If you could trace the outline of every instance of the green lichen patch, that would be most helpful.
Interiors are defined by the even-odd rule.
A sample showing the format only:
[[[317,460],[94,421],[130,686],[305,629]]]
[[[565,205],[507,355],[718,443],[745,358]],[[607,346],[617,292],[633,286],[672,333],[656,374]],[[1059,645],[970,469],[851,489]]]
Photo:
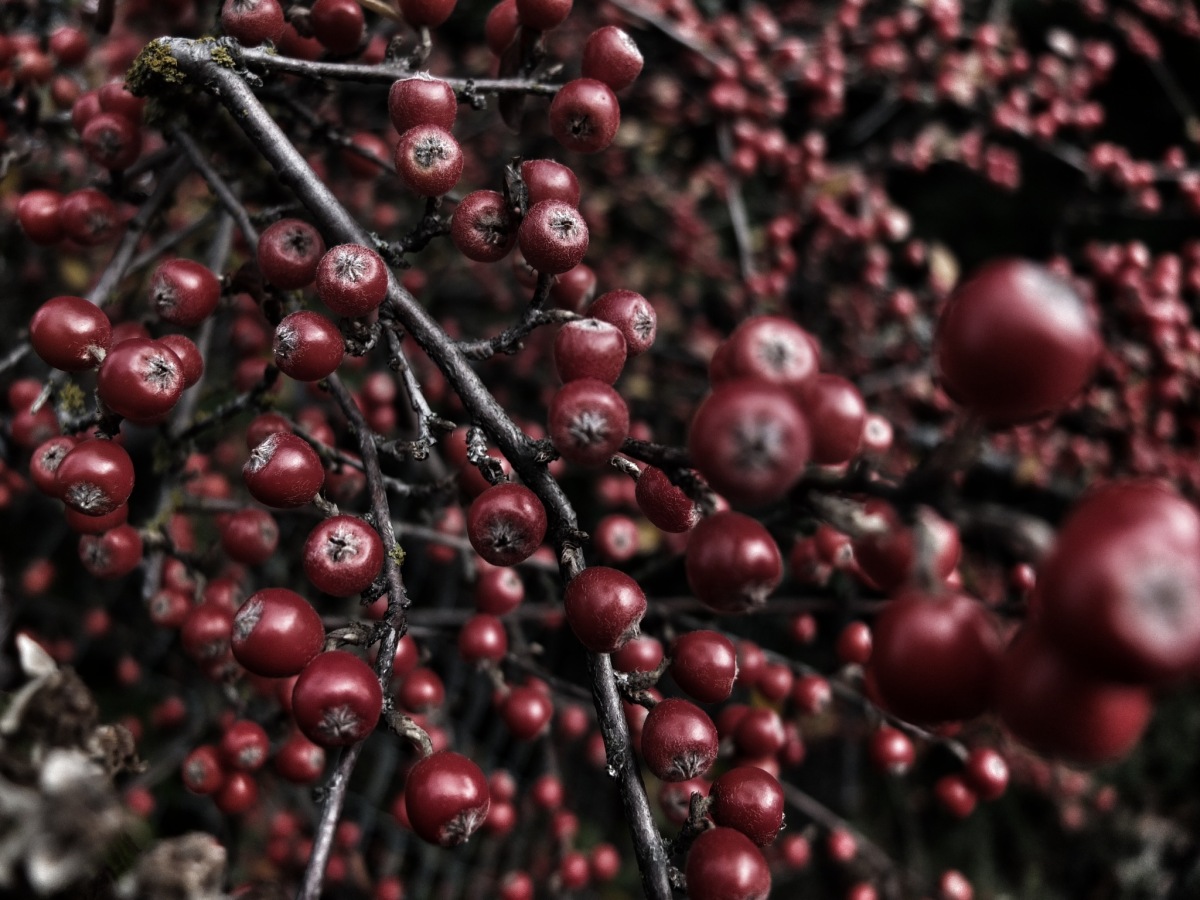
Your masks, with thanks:
[[[163,85],[180,85],[186,81],[186,76],[180,67],[178,61],[169,51],[166,42],[159,40],[154,40],[147,44],[135,59],[126,74],[126,83],[130,91],[138,96],[148,97],[162,90]]]

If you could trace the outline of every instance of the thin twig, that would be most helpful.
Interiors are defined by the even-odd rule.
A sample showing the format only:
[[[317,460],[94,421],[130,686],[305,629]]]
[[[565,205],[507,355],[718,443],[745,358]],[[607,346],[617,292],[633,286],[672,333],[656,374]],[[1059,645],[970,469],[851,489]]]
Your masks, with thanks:
[[[253,224],[246,209],[228,184],[207,159],[194,140],[177,126],[170,129],[169,134],[172,140],[179,145],[191,163],[203,178],[227,212],[234,217],[248,244],[256,247],[258,240],[258,231]]]

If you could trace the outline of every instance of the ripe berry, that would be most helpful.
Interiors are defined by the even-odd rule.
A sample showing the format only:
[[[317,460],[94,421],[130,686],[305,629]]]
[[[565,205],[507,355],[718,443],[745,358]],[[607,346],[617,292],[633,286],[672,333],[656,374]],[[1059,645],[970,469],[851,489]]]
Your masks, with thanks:
[[[652,708],[646,718],[642,729],[641,750],[648,768],[659,778],[666,781],[684,781],[705,774],[716,760],[718,749],[718,732],[709,716],[697,706],[686,700],[672,698],[661,701]]]
[[[690,900],[766,900],[771,890],[771,877],[768,865],[761,852],[748,837],[733,828],[717,827],[701,833],[693,843],[688,853],[685,872]]]
[[[424,73],[420,73],[414,76],[398,80],[391,85],[388,97],[388,111],[393,126],[398,134],[402,134],[415,127],[422,125],[435,125],[447,131],[451,129],[456,119],[458,104],[453,88],[447,82]]]
[[[342,244],[329,249],[321,259],[316,272],[316,285],[318,294],[327,307],[339,315],[347,317],[361,317],[378,308],[386,296],[388,284],[388,270],[383,260],[374,250],[358,244]]]
[[[486,564],[478,567],[474,591],[474,600],[477,611],[498,616],[502,616],[516,609],[524,599],[525,593],[524,584],[519,574],[515,570],[505,567],[496,567]]]
[[[577,207],[580,201],[581,193],[579,182],[574,172],[568,166],[549,159],[524,160],[520,167],[520,173],[529,193],[529,203],[531,207],[545,200],[558,200]]]
[[[1045,633],[1065,656],[1105,680],[1162,682],[1187,673],[1200,655],[1200,514],[1193,505],[1165,484],[1149,481],[1122,481],[1099,488],[1078,503],[1060,529],[1052,552],[1041,564],[1034,596],[1040,606]]]
[[[349,515],[338,515],[322,520],[309,534],[303,550],[303,566],[306,577],[318,589],[333,596],[348,597],[365,591],[379,574],[384,562],[384,547],[377,531],[363,520]]]
[[[219,751],[214,745],[205,744],[192,750],[185,758],[181,766],[181,776],[186,789],[197,794],[211,794],[218,790],[225,781],[226,773],[221,763]]]
[[[112,347],[101,364],[97,376],[97,393],[106,406],[115,413],[135,421],[150,420],[167,412],[176,404],[184,389],[183,370],[178,357],[160,342],[149,339],[135,338],[118,343]]]
[[[531,206],[518,228],[517,237],[521,252],[528,264],[540,273],[556,275],[564,273],[581,263],[589,245],[589,229],[581,213],[573,206],[560,200],[546,200]]]
[[[373,731],[382,711],[382,690],[374,672],[360,659],[349,652],[333,650],[318,654],[300,673],[292,693],[293,715],[301,731],[313,742],[326,748],[352,744],[364,739]]]
[[[126,169],[137,160],[142,148],[142,140],[139,125],[124,116],[109,112],[101,112],[90,119],[82,130],[81,137],[84,149],[90,159],[99,165],[114,171]]]
[[[248,720],[239,720],[230,725],[225,731],[218,747],[223,763],[228,769],[247,772],[256,771],[265,764],[269,751],[269,742],[266,732],[258,723]]]
[[[1142,687],[1098,680],[1080,672],[1062,657],[1037,627],[1027,627],[1014,638],[1002,657],[997,676],[997,711],[1009,731],[1020,741],[1045,754],[1092,766],[1122,758],[1136,745],[1153,711],[1151,692]]]
[[[135,477],[133,463],[124,447],[112,440],[89,439],[74,446],[62,459],[57,468],[57,484],[58,494],[68,506],[88,516],[104,516],[123,506],[132,494]]]
[[[257,784],[249,774],[242,772],[230,772],[214,796],[215,805],[224,815],[241,815],[250,811],[257,805],[259,796]]]
[[[812,440],[812,461],[822,465],[836,465],[847,462],[856,455],[862,443],[866,409],[861,393],[850,381],[835,375],[820,374],[813,381],[803,402],[803,408],[809,423]]]
[[[995,623],[982,604],[967,596],[949,591],[932,595],[910,588],[890,600],[874,626],[871,660],[876,686],[888,709],[903,719],[924,724],[973,718],[990,708],[996,668],[1003,645]]]
[[[981,799],[987,801],[995,800],[1004,794],[1009,780],[1008,764],[1000,753],[993,749],[981,746],[971,751],[965,764],[964,775],[975,794]]]
[[[40,358],[52,367],[69,372],[82,371],[96,367],[107,353],[111,339],[111,324],[104,311],[83,297],[61,296],[47,300],[34,314],[29,323],[29,334],[31,346]]]
[[[911,740],[903,732],[886,725],[878,728],[871,736],[869,747],[869,753],[872,763],[880,770],[890,775],[899,776],[907,773],[915,760],[915,750]]]
[[[165,321],[183,327],[194,327],[200,324],[214,312],[220,299],[221,289],[219,280],[206,266],[190,260],[176,258],[162,263],[155,272],[150,285],[150,300],[160,318]]]
[[[431,669],[419,667],[412,670],[405,679],[397,694],[397,699],[403,708],[413,713],[423,713],[440,707],[445,698],[445,689],[441,678]]]
[[[310,19],[313,36],[334,55],[343,56],[354,53],[363,39],[365,31],[365,18],[362,6],[355,0],[317,0],[311,7]]]
[[[797,398],[803,397],[818,376],[819,350],[816,339],[792,320],[778,316],[754,316],[742,322],[718,349],[710,361],[710,379],[713,385],[742,378],[754,378],[773,383],[792,391]]]
[[[504,698],[500,707],[501,716],[513,737],[519,741],[532,740],[546,733],[553,715],[553,703],[544,691],[536,687],[526,685],[513,688]]]
[[[158,339],[159,343],[174,353],[179,360],[184,383],[185,390],[198,383],[204,372],[204,360],[196,344],[189,338],[180,334],[167,334]]]
[[[58,469],[62,461],[78,442],[75,438],[67,435],[61,435],[47,439],[32,452],[29,468],[30,478],[39,491],[51,497],[61,498],[61,487],[57,478]]]
[[[226,0],[221,11],[221,25],[224,32],[245,46],[255,46],[268,41],[278,43],[283,34],[285,23],[284,13],[279,0]]]
[[[254,508],[247,508],[233,513],[219,523],[222,548],[231,559],[246,565],[260,565],[273,555],[278,544],[279,530],[274,517],[267,511]]]
[[[489,49],[495,57],[500,57],[513,41],[520,24],[515,0],[501,0],[489,12],[485,21],[485,40]]]
[[[976,805],[976,797],[961,775],[952,774],[941,777],[935,784],[934,794],[939,804],[955,818],[963,819],[970,815]]]
[[[1090,379],[1103,346],[1092,311],[1068,281],[1043,266],[1023,260],[1000,260],[987,264],[956,289],[947,302],[938,323],[934,347],[937,366],[946,389],[952,398],[993,425],[1002,425],[1031,420],[1060,409],[1073,399]]]
[[[257,254],[258,265],[267,281],[280,288],[288,290],[303,288],[313,283],[316,277],[317,268],[325,252],[325,243],[315,227],[304,221],[295,219],[283,219],[274,223],[262,232],[259,239]]]
[[[475,663],[485,661],[495,663],[501,661],[508,652],[508,639],[503,623],[494,616],[486,614],[476,614],[466,621],[459,632],[458,643],[459,654],[466,662]]]
[[[670,533],[682,533],[688,531],[699,521],[700,515],[695,503],[682,489],[672,483],[664,471],[654,466],[647,466],[637,479],[635,495],[638,506],[650,522],[663,531]]]
[[[588,154],[605,150],[611,143],[620,125],[620,107],[613,90],[604,82],[585,77],[568,82],[556,94],[551,104],[549,114],[551,133],[565,149]]]
[[[615,26],[604,26],[592,32],[585,42],[582,55],[582,77],[602,81],[614,91],[620,91],[634,82],[642,70],[644,62],[643,57],[634,40],[626,31]]]
[[[26,192],[22,195],[17,207],[17,218],[27,237],[35,244],[47,246],[61,242],[65,236],[61,207],[63,200],[62,195],[56,191],[40,189]]]
[[[620,650],[613,654],[612,661],[614,669],[619,672],[649,672],[654,671],[664,658],[664,650],[660,641],[650,636],[641,636],[628,642]]]
[[[91,187],[70,192],[62,201],[61,208],[62,226],[68,238],[87,247],[97,246],[111,239],[115,234],[119,225],[117,209],[113,201],[103,193]]]
[[[760,768],[748,765],[733,768],[724,773],[713,782],[709,795],[711,816],[718,825],[733,828],[744,834],[760,847],[773,843],[783,825],[784,813],[784,795],[778,780],[774,776]]]
[[[464,161],[461,148],[452,134],[442,126],[427,124],[415,126],[403,133],[395,149],[394,162],[397,173],[409,189],[424,197],[439,197],[451,191],[457,183],[462,172]]]
[[[557,27],[563,23],[570,14],[573,4],[573,0],[516,0],[516,8],[520,24],[527,28],[539,31],[547,31]]]
[[[738,720],[733,732],[734,743],[737,750],[742,756],[753,759],[765,759],[773,757],[783,749],[788,738],[781,718],[772,708],[756,707],[747,710]]]
[[[645,595],[635,580],[619,570],[601,566],[592,566],[584,570],[569,582],[564,592],[564,604],[568,622],[581,643],[590,651],[596,653],[610,653],[619,649],[638,634],[640,622],[647,609],[647,601]]]
[[[495,566],[511,566],[528,559],[540,545],[545,536],[547,525],[546,512],[541,502],[533,492],[524,486],[510,483],[501,483],[488,488],[473,501],[467,515],[467,534],[472,546],[483,559]]]
[[[879,518],[883,528],[852,540],[853,557],[860,570],[879,589],[890,593],[905,585],[915,574],[915,539],[912,528],[904,525],[893,507],[884,500],[868,500],[862,510],[867,516]],[[922,525],[929,530],[928,536],[932,549],[933,575],[940,580],[948,578],[958,563],[961,552],[961,545],[957,529],[950,523],[926,509]]]
[[[798,481],[803,472],[810,453],[810,430],[805,416],[786,389],[761,380],[743,379],[718,385],[696,411],[689,428],[688,447],[696,467],[714,489],[736,504],[757,507],[780,498]]]
[[[464,843],[486,819],[490,805],[490,796],[486,778],[480,768],[469,758],[450,751],[442,751],[419,760],[409,772],[405,786],[405,806],[412,829],[420,837],[430,843],[451,847]]]
[[[718,632],[701,630],[686,633],[677,638],[672,648],[669,673],[682,690],[695,699],[704,703],[717,703],[728,699],[732,691],[738,671],[736,651],[732,642]]]
[[[274,759],[275,770],[286,780],[296,784],[311,784],[319,779],[325,768],[326,754],[324,749],[310,741],[302,733],[294,732],[277,750]]]
[[[278,678],[296,675],[321,651],[325,638],[325,631],[319,614],[302,596],[283,588],[268,588],[256,592],[236,611],[231,630],[231,646],[234,656],[247,671],[260,676]]]
[[[762,605],[782,580],[782,557],[776,544],[764,526],[755,519],[732,511],[721,511],[701,521],[690,531],[685,559],[686,575],[693,594],[705,605],[717,612],[736,613]]]
[[[319,381],[336,371],[344,357],[344,340],[336,325],[327,317],[317,312],[300,310],[284,317],[275,328],[273,346],[275,365],[286,375],[300,381]]]
[[[190,658],[202,663],[217,661],[229,654],[234,612],[221,604],[205,603],[198,606],[191,607],[180,627],[181,645]]]
[[[552,444],[564,459],[581,466],[596,467],[604,464],[620,447],[629,432],[629,412],[624,400],[611,386],[594,379],[580,379],[566,383],[552,398],[548,416],[548,430]]]
[[[595,318],[586,318],[566,323],[555,336],[553,356],[555,367],[560,379],[563,383],[583,378],[593,378],[611,385],[620,377],[626,358],[626,348],[624,336],[616,326]]]
[[[270,435],[254,448],[243,468],[243,479],[252,496],[264,505],[275,508],[291,508],[306,505],[315,497],[324,482],[324,471],[320,459],[308,443],[298,436],[280,431]]]
[[[78,549],[80,559],[86,570],[93,576],[100,579],[117,579],[131,573],[142,562],[143,544],[137,529],[123,523],[99,535],[84,535],[80,537]]]
[[[473,192],[464,197],[455,210],[451,225],[451,239],[459,251],[469,259],[478,262],[495,262],[507,256],[517,241],[517,226],[502,195],[494,191],[481,190]]]

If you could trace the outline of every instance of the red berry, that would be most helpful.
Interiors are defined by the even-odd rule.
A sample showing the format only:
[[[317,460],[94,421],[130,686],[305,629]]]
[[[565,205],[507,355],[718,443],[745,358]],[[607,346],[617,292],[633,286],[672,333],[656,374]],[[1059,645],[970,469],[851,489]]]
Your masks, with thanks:
[[[748,516],[730,511],[722,511],[700,521],[690,532],[685,560],[688,583],[697,599],[716,612],[734,613],[761,606],[782,580],[782,556],[772,537],[763,525]]]
[[[581,643],[590,651],[596,653],[610,653],[619,649],[638,634],[640,622],[647,609],[647,601],[645,595],[635,580],[619,570],[601,566],[592,566],[584,570],[569,582],[564,592],[564,604],[568,622]]]
[[[249,774],[242,772],[230,772],[214,796],[214,801],[218,809],[226,815],[242,815],[252,810],[257,804],[259,794],[257,784]]]
[[[836,465],[847,462],[857,454],[862,443],[866,409],[861,393],[850,381],[835,375],[819,374],[809,387],[803,403],[803,408],[809,423],[812,440],[812,461],[822,465]]]
[[[173,408],[185,388],[182,366],[178,357],[159,341],[135,338],[113,345],[101,364],[97,376],[97,393],[106,406],[117,414],[135,421],[149,420],[166,413]]]
[[[198,383],[204,372],[204,361],[199,349],[191,339],[181,334],[167,334],[158,339],[159,343],[176,355],[180,363],[184,382],[185,390]]]
[[[90,159],[99,165],[114,171],[126,169],[137,160],[142,148],[142,140],[139,125],[122,115],[110,112],[101,112],[90,118],[80,134],[84,149]]]
[[[250,672],[265,677],[279,678],[298,674],[321,651],[325,638],[325,630],[319,614],[303,597],[285,588],[267,588],[254,593],[238,610],[233,620],[231,632],[231,646],[235,659]]]
[[[330,248],[321,259],[316,272],[316,287],[321,300],[336,314],[347,317],[361,317],[378,308],[386,296],[388,284],[388,270],[383,260],[373,249],[357,244],[344,244]]]
[[[249,772],[258,770],[265,764],[269,751],[269,742],[266,732],[258,723],[248,720],[239,720],[230,725],[225,731],[219,745],[219,750],[223,763],[228,769]]]
[[[581,192],[578,180],[571,168],[558,162],[547,159],[524,160],[520,167],[520,172],[529,194],[529,205],[533,206],[543,201],[557,200],[576,207],[580,203]]]
[[[326,756],[325,749],[308,740],[303,734],[295,732],[277,750],[274,759],[275,770],[286,780],[296,784],[311,784],[319,779],[325,768]]]
[[[371,585],[382,569],[385,551],[377,530],[363,520],[349,515],[339,515],[325,519],[310,531],[303,550],[303,565],[306,577],[321,591],[338,597],[348,597],[363,592]]]
[[[555,336],[554,347],[554,364],[560,380],[566,382],[583,378],[592,378],[612,385],[620,375],[626,359],[626,348],[624,336],[616,326],[595,318],[586,318],[566,323]]]
[[[693,843],[688,853],[685,871],[690,900],[766,900],[771,890],[771,877],[768,865],[761,852],[747,836],[732,828],[717,827],[701,833]]]
[[[934,794],[941,806],[955,818],[967,818],[976,806],[976,797],[961,775],[952,774],[943,776],[935,783]]]
[[[274,223],[262,232],[258,243],[257,258],[259,267],[267,281],[280,288],[288,290],[306,287],[315,281],[318,266],[325,253],[325,243],[315,227],[301,220],[293,219],[283,219]]]
[[[500,707],[501,716],[513,737],[519,741],[533,740],[545,734],[549,727],[553,714],[553,703],[544,691],[539,688],[527,685],[513,688],[504,698]]]
[[[725,772],[714,781],[709,795],[711,816],[718,825],[733,828],[744,834],[760,847],[769,845],[774,841],[783,825],[784,811],[784,795],[778,780],[771,774],[755,766],[739,766]]]
[[[688,531],[699,521],[700,515],[695,503],[682,489],[672,483],[664,471],[654,466],[647,466],[638,477],[635,495],[639,508],[653,524],[661,530],[670,533],[682,533]]]
[[[705,774],[716,760],[718,749],[718,732],[709,716],[697,706],[685,700],[672,698],[661,701],[652,708],[646,718],[642,729],[641,750],[648,769],[661,779],[667,781],[685,781]]]
[[[581,213],[573,206],[560,200],[546,200],[531,206],[518,228],[517,237],[521,252],[528,264],[540,273],[556,275],[564,273],[581,263],[589,245],[589,229]]]
[[[477,576],[474,588],[474,601],[478,611],[498,616],[502,616],[516,609],[524,599],[525,593],[524,584],[519,574],[511,568],[484,565],[478,567]]]
[[[108,196],[96,189],[86,188],[69,193],[61,202],[61,221],[67,237],[76,242],[88,247],[97,246],[111,239],[117,231],[119,224],[116,206]]]
[[[573,0],[516,0],[516,7],[520,24],[528,28],[540,31],[547,31],[557,27],[563,23],[570,14],[573,4]]]
[[[278,43],[284,32],[285,20],[283,10],[279,0],[225,0],[221,14],[221,25],[226,34],[246,46],[255,46],[268,41]]]
[[[107,353],[111,339],[111,324],[103,310],[84,298],[69,296],[60,296],[47,301],[34,313],[29,326],[30,343],[40,358],[52,367],[69,372],[82,371],[96,367]]]
[[[716,703],[726,700],[731,694],[738,671],[736,651],[732,642],[720,633],[712,631],[693,631],[681,635],[675,642],[671,651],[670,675],[682,690],[695,699],[704,703]]]
[[[219,280],[206,266],[187,259],[171,259],[160,265],[152,278],[150,288],[150,300],[160,318],[167,322],[183,327],[194,327],[200,324],[214,312],[220,299],[221,289]]]
[[[180,636],[183,649],[190,657],[198,662],[214,662],[228,655],[230,649],[231,633],[234,616],[233,610],[220,604],[206,603],[191,608],[180,626]]]
[[[602,81],[614,91],[620,91],[634,82],[642,70],[644,61],[641,53],[632,37],[622,29],[612,25],[599,28],[589,35],[584,45],[582,56],[582,77]]]
[[[276,327],[273,342],[274,362],[283,373],[299,381],[318,381],[335,372],[342,362],[345,348],[342,334],[329,318],[317,312],[300,310],[284,317]]]
[[[413,127],[402,134],[395,150],[394,161],[396,170],[401,179],[409,189],[424,197],[439,197],[451,191],[457,183],[462,173],[464,162],[462,151],[457,141],[449,131],[438,125],[427,124]]]
[[[80,537],[78,550],[80,559],[87,571],[93,576],[100,579],[117,579],[131,573],[142,562],[143,544],[137,529],[123,523],[99,535],[84,535]]]
[[[107,515],[125,504],[132,493],[135,479],[133,463],[124,447],[112,440],[90,439],[75,445],[62,459],[57,468],[58,495],[73,509],[90,516]]]
[[[703,401],[693,417],[689,430],[688,447],[695,466],[714,489],[736,504],[755,507],[779,499],[798,481],[803,472],[810,453],[810,429],[804,414],[786,389],[761,380],[744,379],[721,384]]]
[[[316,0],[310,10],[310,19],[313,36],[334,55],[344,56],[354,53],[363,39],[365,31],[365,18],[362,6],[355,0]]]
[[[979,798],[986,801],[994,800],[1003,795],[1008,785],[1009,775],[1008,764],[1000,753],[990,748],[982,747],[971,750],[965,765],[964,774],[970,787]]]
[[[1070,283],[1044,266],[1021,260],[998,260],[983,267],[953,292],[939,319],[934,348],[937,366],[948,394],[993,425],[1031,420],[1060,409],[1073,399],[1090,379],[1103,346],[1092,312]]]
[[[32,242],[41,245],[52,245],[60,242],[66,237],[61,210],[63,199],[61,194],[55,191],[42,189],[29,191],[22,195],[17,207],[17,217],[22,229]]]
[[[549,114],[551,132],[557,141],[566,149],[582,153],[596,153],[605,149],[611,144],[620,124],[620,109],[616,96],[608,85],[592,78],[581,78],[569,82],[559,89],[551,104]]]
[[[259,565],[271,558],[277,548],[279,537],[279,529],[274,517],[267,511],[254,508],[247,508],[233,513],[219,523],[222,548],[231,559],[246,565]]]
[[[553,446],[566,460],[581,466],[595,467],[605,464],[619,449],[629,432],[629,412],[624,400],[611,386],[594,379],[580,379],[566,383],[552,398],[548,416],[548,429]]]
[[[292,693],[293,714],[300,730],[313,742],[326,748],[352,744],[364,739],[373,731],[382,711],[382,690],[374,672],[360,659],[349,652],[333,650],[318,654],[300,673]]]
[[[389,116],[397,133],[402,134],[415,127],[422,125],[435,125],[447,131],[451,129],[456,119],[458,104],[453,88],[447,82],[424,73],[394,82],[389,90],[388,103]]]
[[[525,486],[509,483],[501,483],[488,488],[473,501],[467,515],[467,534],[472,546],[487,562],[497,566],[511,566],[528,559],[541,543],[545,536],[547,525],[546,511],[537,496]]]
[[[294,508],[311,502],[324,482],[324,471],[320,459],[308,443],[298,436],[283,431],[270,435],[254,448],[243,468],[243,479],[252,496],[264,505],[276,508]]]
[[[406,22],[414,28],[436,28],[445,22],[450,16],[454,9],[456,0],[400,0],[399,4],[401,12]]]
[[[869,747],[869,753],[872,763],[879,769],[887,774],[897,776],[906,774],[910,769],[915,759],[915,750],[911,740],[903,732],[886,725],[878,728],[871,736]]]
[[[982,604],[962,594],[948,592],[931,595],[910,588],[890,600],[873,627],[873,647],[870,661],[877,688],[888,709],[903,719],[924,724],[973,718],[990,708],[997,663],[1003,646],[995,622]]]
[[[515,0],[502,0],[490,10],[485,22],[485,40],[491,53],[497,57],[501,56],[515,38],[517,30],[520,24]]]
[[[193,750],[186,756],[181,765],[182,780],[186,789],[197,794],[211,794],[218,790],[225,781],[226,773],[222,766],[219,751],[214,745],[206,744]]]
[[[486,819],[490,805],[490,796],[485,775],[473,761],[457,753],[443,751],[419,760],[410,770],[405,786],[405,806],[413,831],[421,838],[431,843],[451,847],[464,843]]]
[[[464,623],[458,637],[458,650],[462,659],[470,663],[488,662],[497,663],[503,660],[508,650],[508,639],[503,623],[494,616],[486,614],[476,614]]]
[[[517,240],[517,226],[502,195],[494,191],[481,190],[468,194],[455,209],[451,225],[451,239],[460,252],[469,259],[478,262],[496,262],[508,255]]]

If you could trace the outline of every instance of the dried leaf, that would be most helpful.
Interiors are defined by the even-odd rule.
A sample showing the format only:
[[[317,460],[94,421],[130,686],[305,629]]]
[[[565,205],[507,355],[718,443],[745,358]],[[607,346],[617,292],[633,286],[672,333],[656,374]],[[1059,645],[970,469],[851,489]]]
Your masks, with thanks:
[[[403,22],[403,18],[398,10],[394,5],[383,0],[358,0],[359,5],[388,19],[397,22]]]

